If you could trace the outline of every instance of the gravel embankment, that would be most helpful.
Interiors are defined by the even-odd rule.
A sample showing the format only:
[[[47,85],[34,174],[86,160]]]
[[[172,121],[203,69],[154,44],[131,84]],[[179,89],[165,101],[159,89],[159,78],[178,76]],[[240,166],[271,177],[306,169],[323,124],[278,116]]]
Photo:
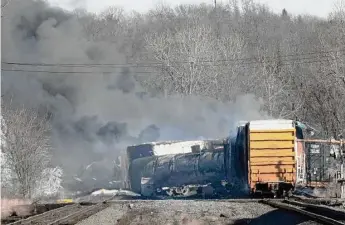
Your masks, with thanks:
[[[140,225],[144,224],[153,225],[178,225],[182,224],[195,225],[213,224],[222,225],[247,224],[278,225],[314,225],[319,224],[300,215],[284,211],[278,210],[269,206],[260,204],[255,202],[232,202],[180,200],[164,200],[162,201],[130,201],[122,202],[118,201],[113,203],[110,207],[92,216],[85,220],[78,223],[78,225],[92,225],[96,224],[109,225]]]

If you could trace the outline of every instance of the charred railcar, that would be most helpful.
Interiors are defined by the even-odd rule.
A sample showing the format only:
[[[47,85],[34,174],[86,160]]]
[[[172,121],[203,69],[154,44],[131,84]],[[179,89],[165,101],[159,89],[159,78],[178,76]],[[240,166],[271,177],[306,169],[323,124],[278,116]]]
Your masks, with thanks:
[[[224,156],[224,151],[208,151],[210,152],[191,153],[170,155],[146,157],[137,159],[132,162],[129,168],[129,178],[130,176],[132,190],[136,192],[140,192],[144,195],[151,195],[158,189],[158,191],[163,191],[169,189],[168,193],[171,195],[178,195],[178,191],[183,189],[183,191],[188,191],[192,190],[185,185],[202,187],[212,183],[214,185],[218,182],[223,179],[225,180],[224,173],[225,175]],[[143,193],[143,189],[146,189],[145,193]]]

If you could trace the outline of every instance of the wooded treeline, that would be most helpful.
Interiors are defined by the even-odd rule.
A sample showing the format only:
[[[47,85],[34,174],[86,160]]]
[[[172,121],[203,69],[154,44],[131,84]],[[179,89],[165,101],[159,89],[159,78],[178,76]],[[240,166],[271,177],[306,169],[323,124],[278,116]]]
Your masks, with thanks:
[[[211,97],[225,102],[247,93],[253,93],[264,102],[264,109],[271,117],[297,119],[314,125],[326,136],[337,136],[344,132],[345,124],[345,74],[344,70],[345,16],[344,8],[336,8],[327,20],[310,16],[301,16],[293,17],[284,9],[280,15],[272,13],[267,7],[244,0],[240,5],[234,1],[228,4],[215,7],[211,5],[182,5],[175,8],[164,6],[159,6],[145,14],[134,13],[128,14],[118,8],[110,8],[98,15],[93,15],[80,11],[75,11],[84,28],[85,34],[90,40],[117,43],[127,59],[127,63],[138,63],[133,67],[138,79],[147,90],[164,94],[199,95]]]

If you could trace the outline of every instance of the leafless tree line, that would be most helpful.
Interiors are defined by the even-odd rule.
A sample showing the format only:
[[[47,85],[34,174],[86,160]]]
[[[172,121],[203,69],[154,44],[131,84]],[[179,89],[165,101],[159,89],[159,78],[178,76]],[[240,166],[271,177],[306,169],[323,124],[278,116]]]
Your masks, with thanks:
[[[2,119],[1,124],[1,164],[2,196],[7,197],[14,197],[31,198],[36,188],[38,188],[44,175],[44,169],[49,168],[51,153],[51,141],[50,137],[51,127],[49,121],[36,110],[13,105],[11,101],[2,99],[1,108]]]
[[[85,33],[90,40],[117,42],[126,55],[129,63],[158,63],[138,70],[149,72],[149,75],[136,78],[149,90],[159,92],[163,94],[200,95],[214,98],[224,101],[230,101],[242,94],[253,93],[264,102],[264,110],[274,117],[283,118],[298,119],[312,124],[318,128],[324,136],[337,136],[344,132],[345,122],[345,75],[344,71],[345,53],[345,11],[341,4],[332,12],[327,20],[309,16],[301,16],[293,17],[285,10],[279,15],[273,13],[267,8],[252,1],[242,1],[241,7],[236,0],[228,4],[218,5],[216,9],[211,5],[182,5],[175,8],[161,5],[145,14],[133,13],[129,15],[117,8],[110,8],[98,15],[91,15],[81,11],[75,12],[84,27]]]

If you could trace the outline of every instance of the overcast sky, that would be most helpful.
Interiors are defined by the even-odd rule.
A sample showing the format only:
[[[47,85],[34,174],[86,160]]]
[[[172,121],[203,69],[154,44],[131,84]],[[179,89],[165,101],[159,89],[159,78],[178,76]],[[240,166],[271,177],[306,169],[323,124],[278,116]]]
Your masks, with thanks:
[[[144,12],[151,8],[158,3],[163,2],[172,5],[196,3],[204,3],[213,4],[214,0],[47,0],[55,5],[65,8],[70,9],[78,7],[86,9],[87,11],[96,12],[101,11],[109,6],[118,6],[123,7],[127,11],[133,10],[141,12]],[[326,17],[331,12],[333,8],[335,3],[340,0],[254,0],[254,2],[258,2],[266,4],[275,12],[280,12],[284,7],[289,13],[296,14],[309,14],[318,16],[322,17]],[[220,3],[222,2],[225,3],[229,0],[216,0]]]

